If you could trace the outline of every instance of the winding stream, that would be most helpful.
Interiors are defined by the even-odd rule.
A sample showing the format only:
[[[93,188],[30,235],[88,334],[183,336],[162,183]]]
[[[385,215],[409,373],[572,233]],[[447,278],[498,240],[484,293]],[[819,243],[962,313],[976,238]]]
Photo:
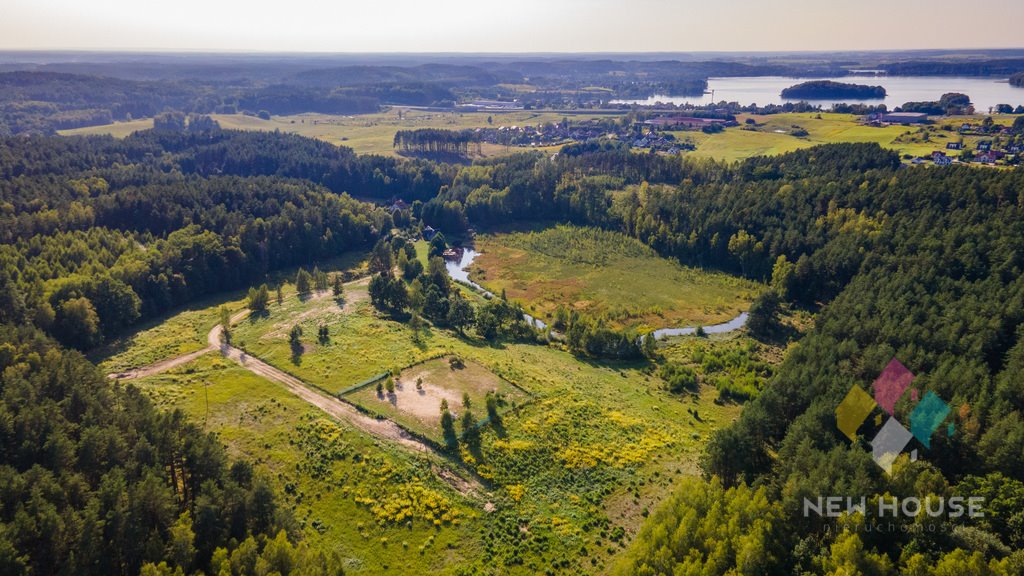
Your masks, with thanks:
[[[451,278],[470,287],[488,298],[492,298],[496,295],[469,279],[469,267],[480,253],[472,249],[463,249],[461,258],[457,260],[445,260],[447,271]],[[726,333],[740,329],[746,324],[748,317],[748,312],[742,312],[736,317],[724,323],[702,327],[706,334],[719,334]],[[673,336],[690,335],[694,334],[697,329],[696,325],[687,327],[665,328],[654,330],[651,334],[657,340]],[[540,329],[547,329],[547,324],[540,320],[524,313],[524,319],[534,327]]]

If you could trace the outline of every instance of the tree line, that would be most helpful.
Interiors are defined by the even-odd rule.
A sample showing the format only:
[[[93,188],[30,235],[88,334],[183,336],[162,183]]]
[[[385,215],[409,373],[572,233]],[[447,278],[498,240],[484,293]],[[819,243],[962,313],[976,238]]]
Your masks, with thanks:
[[[393,147],[398,149],[402,154],[416,154],[465,156],[469,154],[471,146],[475,145],[475,151],[479,156],[480,150],[480,144],[479,139],[473,130],[452,130],[428,128],[412,130],[400,130],[396,132],[393,141]]]

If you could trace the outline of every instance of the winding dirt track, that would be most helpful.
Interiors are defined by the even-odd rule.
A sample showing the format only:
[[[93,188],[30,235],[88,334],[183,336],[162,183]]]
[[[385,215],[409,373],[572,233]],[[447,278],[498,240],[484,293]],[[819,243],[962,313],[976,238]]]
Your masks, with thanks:
[[[112,379],[137,379],[161,373],[192,361],[205,354],[217,350],[223,356],[232,360],[253,373],[284,386],[291,393],[336,419],[347,423],[375,437],[395,443],[415,452],[434,455],[447,460],[446,456],[431,446],[409,434],[391,420],[373,418],[360,412],[353,406],[334,397],[326,395],[293,376],[223,341],[221,337],[223,329],[219,324],[208,333],[207,340],[208,346],[201,350],[157,362],[150,365],[107,375]],[[435,465],[434,472],[461,493],[471,496],[478,496],[486,490],[475,478],[467,478]],[[249,310],[235,314],[230,320],[233,325],[248,316]]]

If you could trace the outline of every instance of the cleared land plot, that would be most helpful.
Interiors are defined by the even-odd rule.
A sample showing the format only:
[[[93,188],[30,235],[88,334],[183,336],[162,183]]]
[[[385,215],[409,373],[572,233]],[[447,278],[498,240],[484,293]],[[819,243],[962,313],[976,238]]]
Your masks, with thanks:
[[[394,381],[395,391],[378,393],[374,385],[366,386],[346,395],[345,399],[371,411],[385,415],[412,431],[425,435],[439,442],[443,440],[440,427],[440,408],[442,400],[447,401],[450,410],[457,420],[464,413],[463,394],[469,394],[471,411],[479,421],[486,415],[485,400],[487,392],[494,392],[506,405],[517,404],[526,399],[526,394],[507,381],[474,362],[465,362],[463,367],[459,368],[452,365],[451,358],[438,358],[406,368]]]
[[[428,458],[378,441],[356,429],[335,421],[275,383],[262,378],[213,353],[177,370],[135,382],[161,408],[183,410],[193,422],[216,434],[233,458],[245,459],[274,484],[282,506],[290,510],[307,541],[316,548],[337,551],[345,561],[346,568],[360,574],[450,574],[452,565],[469,560],[475,551],[459,545],[479,533],[480,504],[464,499],[436,474],[438,465]]]
[[[536,574],[562,558],[570,562],[560,573],[603,573],[623,548],[609,544],[608,531],[619,525],[626,529],[626,543],[641,521],[643,509],[654,509],[680,475],[697,474],[696,457],[712,432],[734,420],[741,410],[738,404],[717,402],[718,391],[705,385],[694,395],[669,395],[662,381],[642,364],[582,361],[553,346],[511,342],[494,345],[439,329],[424,330],[417,345],[408,326],[380,316],[364,301],[348,313],[331,298],[287,300],[291,315],[319,311],[301,322],[312,327],[332,316],[349,319],[347,335],[331,324],[333,346],[315,344],[315,329],[302,340],[313,345],[297,366],[291,362],[288,339],[275,337],[244,345],[253,354],[291,373],[343,366],[359,368],[369,358],[381,365],[397,364],[393,352],[424,357],[446,351],[526,389],[536,400],[503,411],[501,431],[485,425],[478,453],[462,449],[458,457],[493,487],[491,512],[478,502],[466,503],[438,474],[429,457],[374,439],[344,423],[336,423],[274,381],[265,380],[212,353],[189,365],[136,382],[164,404],[185,409],[197,424],[217,433],[235,455],[256,461],[269,475],[313,540],[337,547],[359,573],[452,573],[460,563],[482,569],[498,565],[507,574]],[[286,317],[274,302],[270,317],[251,327],[269,331]],[[531,544],[539,535],[552,545],[539,551]],[[485,415],[483,402],[473,399],[473,414]],[[360,334],[371,326],[391,339]],[[586,528],[607,519],[609,527],[599,531]],[[235,328],[235,344],[241,339],[245,321]],[[347,298],[361,289],[358,285],[346,285]],[[581,545],[593,551],[586,558],[577,555]],[[449,405],[460,411],[461,396]],[[514,558],[522,558],[522,564],[504,564]],[[412,529],[405,527],[411,513]]]
[[[366,280],[345,286],[345,296],[339,301],[329,295],[319,298],[287,299],[280,305],[273,301],[266,314],[248,318],[235,325],[233,340],[236,346],[303,380],[335,394],[353,385],[385,372],[393,371],[438,354],[444,350],[415,344],[412,332],[405,325],[377,317],[369,301]],[[290,345],[289,334],[293,325],[302,328],[301,349]],[[330,336],[325,340],[318,340],[319,325],[327,325]]]
[[[90,358],[97,363],[104,372],[113,373],[141,367],[174,357],[201,350],[208,345],[207,338],[209,331],[219,323],[219,306],[226,306],[232,315],[244,309],[246,302],[245,289],[207,297],[142,324],[113,341],[90,353]],[[364,273],[366,268],[365,253],[353,250],[319,264],[324,271],[347,270],[354,274]],[[270,274],[267,279],[272,291],[277,284],[294,278],[298,268],[287,268]],[[285,283],[283,287],[283,296],[291,301],[295,299],[294,285]],[[353,301],[365,296],[367,292],[355,290]]]
[[[714,324],[731,319],[744,310],[761,289],[758,284],[725,274],[686,267],[661,257],[640,242],[621,234],[593,229],[568,226],[559,226],[540,231],[482,235],[477,238],[476,244],[481,253],[470,267],[472,279],[497,294],[504,289],[509,299],[522,301],[531,312],[549,322],[559,304],[589,315],[606,317],[613,325],[634,327],[641,329]]]

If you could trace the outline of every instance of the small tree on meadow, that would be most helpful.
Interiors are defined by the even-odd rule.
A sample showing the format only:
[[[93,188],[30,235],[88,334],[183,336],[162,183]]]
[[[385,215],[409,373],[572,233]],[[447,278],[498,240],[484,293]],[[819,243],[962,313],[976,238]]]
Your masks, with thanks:
[[[247,307],[254,312],[262,312],[266,310],[269,303],[269,291],[266,284],[262,284],[259,288],[249,288]]]
[[[440,405],[442,434],[449,449],[453,449],[457,447],[458,440],[454,424],[454,418],[450,411],[447,400],[443,399]]]
[[[314,285],[316,291],[324,291],[328,289],[328,275],[315,266],[312,274]]]
[[[475,419],[469,409],[466,409],[461,418],[462,438],[469,446],[477,446],[479,442],[479,431]]]
[[[296,276],[296,286],[297,292],[301,295],[308,294],[312,288],[312,278],[310,274],[302,268],[300,268]]]
[[[496,425],[500,425],[501,421],[500,415],[498,411],[498,400],[496,395],[492,392],[488,392],[485,398],[486,412],[487,410],[488,417],[491,422]]]
[[[222,328],[221,337],[224,342],[230,342],[231,333],[230,310],[225,306],[221,306],[219,309],[219,323]]]

